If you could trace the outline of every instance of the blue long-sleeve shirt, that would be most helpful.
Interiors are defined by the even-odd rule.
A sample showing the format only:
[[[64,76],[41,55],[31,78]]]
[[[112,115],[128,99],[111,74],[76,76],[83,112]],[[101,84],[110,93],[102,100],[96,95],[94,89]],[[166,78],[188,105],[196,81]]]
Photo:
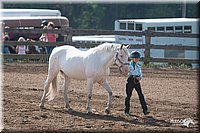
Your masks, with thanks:
[[[140,77],[141,80],[142,78],[142,72],[141,68],[139,64],[132,61],[131,60],[129,67],[129,75],[128,73],[129,77],[131,75],[137,76],[136,75]]]

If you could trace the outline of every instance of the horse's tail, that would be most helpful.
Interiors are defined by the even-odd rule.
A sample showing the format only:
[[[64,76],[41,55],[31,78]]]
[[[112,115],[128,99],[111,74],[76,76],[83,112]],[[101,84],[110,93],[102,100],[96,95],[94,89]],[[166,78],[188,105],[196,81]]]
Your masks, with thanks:
[[[57,74],[52,81],[50,85],[48,93],[47,92],[46,96],[48,100],[48,101],[53,100],[58,93],[57,86]]]

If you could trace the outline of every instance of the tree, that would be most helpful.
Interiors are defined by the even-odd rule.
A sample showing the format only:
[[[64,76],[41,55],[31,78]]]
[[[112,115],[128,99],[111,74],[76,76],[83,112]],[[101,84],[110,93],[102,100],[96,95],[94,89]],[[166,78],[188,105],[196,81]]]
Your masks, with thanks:
[[[88,3],[84,4],[75,4],[65,3],[53,5],[54,4],[49,4],[41,3],[43,4],[33,3],[24,4],[20,3],[16,3],[12,4],[8,3],[3,3],[3,8],[33,8],[38,9],[36,8],[45,9],[53,9],[60,10],[62,15],[62,16],[66,16],[69,20],[70,24],[70,28],[71,27],[75,29],[79,28],[84,29],[114,29],[114,21],[118,19],[123,19],[150,18],[156,18],[177,17],[182,17],[182,3],[171,3],[159,4],[153,3],[155,4],[138,3],[140,4],[134,3],[127,3],[121,4],[123,3],[107,4]],[[198,17],[198,6],[194,3],[190,3],[186,5],[187,13],[186,12],[186,17]]]

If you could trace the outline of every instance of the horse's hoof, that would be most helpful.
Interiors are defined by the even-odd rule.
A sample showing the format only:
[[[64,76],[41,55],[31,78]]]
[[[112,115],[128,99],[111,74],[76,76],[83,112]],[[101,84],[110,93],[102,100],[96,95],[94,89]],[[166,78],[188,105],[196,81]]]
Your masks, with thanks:
[[[45,109],[44,105],[41,105],[40,103],[39,107],[40,111],[43,111]]]
[[[41,111],[45,111],[45,107],[40,107],[39,110]]]
[[[86,111],[86,114],[90,114],[89,115],[93,113],[90,111]]]
[[[74,110],[72,108],[68,108],[67,111],[69,113],[70,113]]]
[[[110,110],[107,108],[106,107],[105,112],[106,114],[110,114]]]

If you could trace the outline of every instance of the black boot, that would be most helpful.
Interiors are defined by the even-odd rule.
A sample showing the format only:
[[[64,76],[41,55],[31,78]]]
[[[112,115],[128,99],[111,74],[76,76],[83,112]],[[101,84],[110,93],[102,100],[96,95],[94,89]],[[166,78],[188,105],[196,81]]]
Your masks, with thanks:
[[[150,111],[146,110],[147,111],[143,111],[144,115],[149,115]]]

